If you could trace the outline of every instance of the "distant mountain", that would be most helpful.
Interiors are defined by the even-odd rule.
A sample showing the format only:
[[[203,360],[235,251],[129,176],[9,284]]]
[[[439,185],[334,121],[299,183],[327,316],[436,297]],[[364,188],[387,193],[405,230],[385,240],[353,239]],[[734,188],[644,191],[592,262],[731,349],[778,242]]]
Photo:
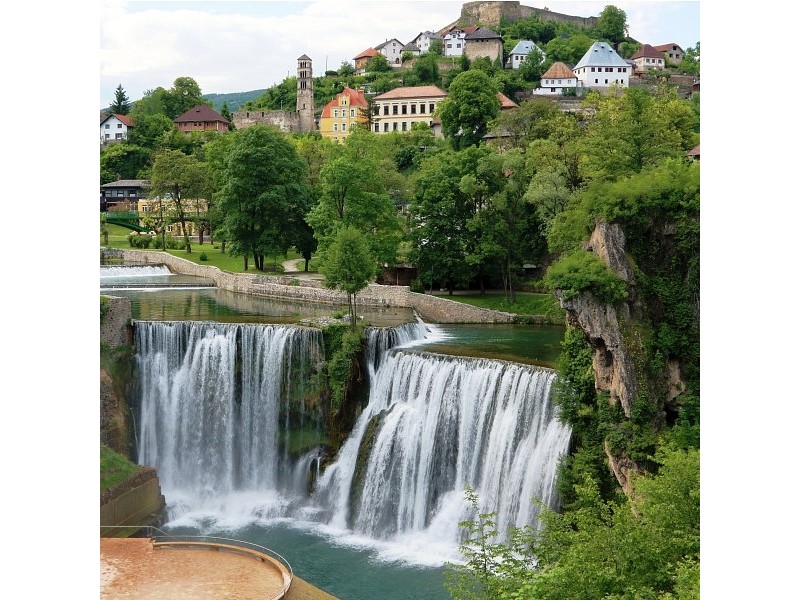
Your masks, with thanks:
[[[227,103],[228,109],[232,112],[238,110],[240,106],[249,101],[256,99],[266,92],[266,88],[252,91],[222,94],[203,94],[203,98],[212,102],[214,110],[220,111],[223,103]]]

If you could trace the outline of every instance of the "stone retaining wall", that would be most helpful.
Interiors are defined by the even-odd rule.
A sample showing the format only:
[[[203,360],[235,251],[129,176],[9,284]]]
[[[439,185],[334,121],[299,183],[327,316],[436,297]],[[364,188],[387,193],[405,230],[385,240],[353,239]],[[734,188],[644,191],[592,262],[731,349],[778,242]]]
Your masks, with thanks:
[[[100,525],[106,527],[119,526],[119,530],[113,529],[103,529],[103,535],[112,537],[120,533],[124,534],[126,527],[146,525],[158,525],[163,516],[163,512],[166,505],[155,469],[148,467],[142,467],[138,473],[115,488],[107,491],[101,496],[100,513]]]
[[[123,345],[131,345],[132,343],[129,325],[132,314],[131,309],[130,298],[101,295],[107,298],[107,311],[104,318],[101,319],[100,328],[100,336],[101,342],[106,344],[112,348]]]
[[[230,273],[209,265],[200,265],[164,252],[124,249],[113,255],[127,262],[161,264],[167,265],[172,272],[211,279],[219,288],[241,293],[293,300],[299,300],[338,305],[347,304],[347,294],[326,288],[318,281],[297,279],[290,276],[279,276],[249,273]],[[515,319],[513,314],[475,307],[462,303],[426,294],[411,292],[408,286],[372,284],[357,294],[357,304],[363,306],[412,308],[426,321],[433,323],[510,323]]]

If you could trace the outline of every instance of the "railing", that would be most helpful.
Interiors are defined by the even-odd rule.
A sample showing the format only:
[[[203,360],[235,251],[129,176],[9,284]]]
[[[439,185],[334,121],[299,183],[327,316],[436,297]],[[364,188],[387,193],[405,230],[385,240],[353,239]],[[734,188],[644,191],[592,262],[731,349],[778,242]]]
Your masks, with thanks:
[[[107,220],[111,219],[116,220],[134,220],[138,222],[139,218],[138,211],[109,211],[105,213]]]
[[[266,558],[278,563],[279,570],[283,573],[283,587],[280,593],[268,600],[277,600],[284,597],[290,586],[293,579],[293,570],[288,560],[276,552],[261,545],[246,541],[215,536],[196,536],[171,534],[151,525],[132,526],[149,538],[153,539],[156,547],[171,547],[202,548],[238,552],[255,557],[262,561]],[[119,526],[101,526],[101,538],[104,529],[119,529]]]

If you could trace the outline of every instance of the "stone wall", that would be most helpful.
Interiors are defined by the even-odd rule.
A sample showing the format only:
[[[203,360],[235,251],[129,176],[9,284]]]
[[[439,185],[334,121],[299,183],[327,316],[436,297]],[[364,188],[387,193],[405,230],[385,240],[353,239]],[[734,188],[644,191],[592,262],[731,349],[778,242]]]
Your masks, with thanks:
[[[131,334],[129,325],[131,317],[131,304],[128,298],[103,295],[100,296],[106,298],[108,308],[104,318],[101,319],[100,330],[100,336],[101,342],[106,344],[112,348],[123,345],[131,345]]]
[[[586,29],[594,27],[598,21],[598,17],[580,17],[557,13],[545,8],[541,9],[522,5],[517,1],[479,1],[477,2],[467,2],[462,5],[461,17],[453,24],[472,25],[482,24],[487,27],[498,27],[502,21],[512,22],[536,15],[543,21],[549,21],[565,23]]]
[[[253,125],[261,124],[274,126],[279,128],[283,132],[289,133],[300,131],[300,118],[297,112],[274,110],[252,110],[248,111],[235,111],[232,115],[233,124],[238,129],[243,129]]]
[[[161,492],[160,486],[155,469],[148,467],[141,467],[138,473],[114,488],[106,491],[101,497],[100,506],[100,525],[104,527],[102,531],[103,535],[111,537],[130,534],[131,526],[152,525],[158,526],[162,518],[165,505],[165,499]]]
[[[318,281],[279,276],[250,273],[228,273],[214,266],[202,265],[162,252],[138,250],[121,250],[122,259],[127,262],[161,264],[167,265],[173,272],[212,279],[219,288],[241,293],[293,300],[298,300],[337,305],[347,304],[347,297],[344,293],[326,288]],[[426,321],[434,323],[510,323],[515,319],[512,314],[480,308],[435,296],[411,292],[408,286],[371,284],[357,295],[357,304],[361,306],[413,308]]]

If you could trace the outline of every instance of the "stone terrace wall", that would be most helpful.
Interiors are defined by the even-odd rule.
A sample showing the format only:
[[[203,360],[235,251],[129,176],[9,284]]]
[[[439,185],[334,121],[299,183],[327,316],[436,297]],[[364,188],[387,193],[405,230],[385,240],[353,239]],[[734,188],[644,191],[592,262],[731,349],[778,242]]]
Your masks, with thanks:
[[[126,249],[119,251],[124,261],[141,263],[166,264],[173,272],[212,279],[219,288],[242,293],[278,298],[340,305],[347,304],[347,297],[344,293],[326,288],[318,281],[302,280],[290,277],[245,273],[228,273],[214,266],[202,265],[162,252]],[[434,323],[510,323],[515,319],[512,314],[480,308],[430,295],[411,292],[408,286],[371,285],[357,294],[357,304],[365,306],[413,308],[426,321]]]
[[[130,299],[123,297],[109,296],[105,295],[108,300],[108,310],[105,317],[101,322],[100,327],[100,335],[101,341],[113,348],[122,345],[131,345],[130,331],[128,326],[131,318],[131,306]]]

